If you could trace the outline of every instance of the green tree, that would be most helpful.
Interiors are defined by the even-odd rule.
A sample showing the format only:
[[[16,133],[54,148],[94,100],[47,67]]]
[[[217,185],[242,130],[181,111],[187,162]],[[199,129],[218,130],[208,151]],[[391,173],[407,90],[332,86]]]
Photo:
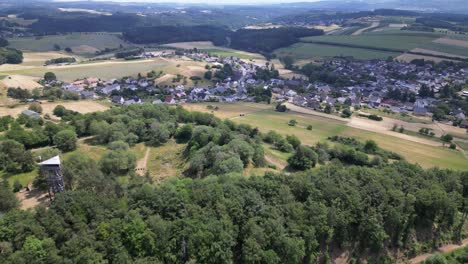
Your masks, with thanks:
[[[315,167],[318,161],[318,156],[311,148],[304,146],[299,146],[296,150],[294,154],[288,159],[288,163],[291,168],[299,170],[306,170]]]
[[[301,145],[301,141],[300,140],[297,136],[293,135],[288,135],[287,134],[286,139],[288,142],[288,143],[292,145],[294,149],[295,149]]]
[[[19,202],[16,197],[14,193],[10,188],[8,182],[4,178],[0,184],[0,212],[5,212],[18,207],[19,206]]]
[[[159,146],[167,142],[171,135],[171,134],[166,125],[155,122],[150,127],[147,132],[146,139],[146,143],[151,146]]]
[[[212,72],[210,71],[206,71],[204,74],[204,78],[208,80],[211,80],[212,78]]]
[[[376,142],[372,140],[367,140],[365,143],[364,147],[364,151],[369,154],[373,154],[377,152],[378,148],[378,146]]]
[[[191,124],[187,124],[182,126],[177,129],[174,137],[175,137],[178,143],[183,143],[187,142],[191,139],[193,131],[193,127]]]
[[[75,150],[77,146],[77,137],[76,133],[72,130],[63,130],[59,132],[53,137],[54,144],[58,147],[56,148],[60,149],[62,151],[66,152]]]
[[[38,103],[33,103],[29,105],[28,109],[30,110],[38,113],[42,113],[43,110],[41,105]]]
[[[52,72],[46,72],[44,75],[44,80],[48,82],[57,80],[57,79],[56,75]]]

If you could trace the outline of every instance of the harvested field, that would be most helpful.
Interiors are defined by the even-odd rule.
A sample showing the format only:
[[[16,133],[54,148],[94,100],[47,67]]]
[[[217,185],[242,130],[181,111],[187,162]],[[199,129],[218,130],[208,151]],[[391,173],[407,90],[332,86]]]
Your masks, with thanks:
[[[433,41],[435,43],[450,45],[457,46],[461,47],[468,48],[468,41],[454,39],[446,38],[439,38]]]
[[[47,114],[52,115],[53,109],[58,105],[63,105],[65,108],[82,113],[87,113],[107,110],[109,108],[97,101],[83,100],[79,101],[55,102],[42,102],[43,114]],[[27,104],[23,104],[13,108],[2,106],[0,106],[0,116],[4,116],[8,115],[13,116],[18,116],[22,111],[27,109],[29,105]]]
[[[352,35],[360,35],[366,31],[371,30],[378,27],[380,24],[380,22],[373,22],[369,27],[363,28],[360,29],[352,33]]]
[[[212,42],[208,41],[200,41],[198,42],[184,42],[165,44],[164,46],[176,48],[181,49],[192,49],[196,48],[200,50],[204,50],[208,52],[222,56],[237,56],[242,57],[246,59],[256,59],[254,58],[260,59],[265,58],[259,54],[242,51],[223,47],[215,46]]]
[[[4,78],[0,81],[4,87],[19,87],[25,89],[31,90],[35,88],[42,87],[37,81],[39,79],[33,77],[21,75],[8,75],[8,76]]]
[[[74,53],[83,54],[89,53],[90,54],[95,53],[99,51],[100,50],[96,48],[88,45],[78,45],[80,46],[75,46],[71,47]]]

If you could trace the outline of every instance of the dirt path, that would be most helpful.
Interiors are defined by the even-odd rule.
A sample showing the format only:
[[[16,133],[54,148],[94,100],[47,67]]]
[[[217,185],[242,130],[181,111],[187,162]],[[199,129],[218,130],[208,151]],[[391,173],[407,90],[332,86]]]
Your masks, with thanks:
[[[136,173],[140,176],[144,176],[146,172],[147,168],[147,165],[150,153],[150,148],[146,148],[145,156],[137,162],[136,171]]]
[[[352,33],[352,35],[360,35],[366,31],[367,30],[368,30],[378,27],[380,24],[380,22],[374,22],[369,26],[370,27],[362,28]]]
[[[409,263],[413,264],[420,263],[424,261],[431,256],[432,256],[438,253],[448,253],[461,248],[468,246],[468,239],[464,239],[461,244],[449,244],[441,247],[433,253],[428,253],[417,256],[409,260]]]
[[[286,167],[285,164],[284,164],[275,158],[268,155],[264,155],[265,159],[267,162],[272,164],[276,166],[278,170],[279,169],[282,170]]]

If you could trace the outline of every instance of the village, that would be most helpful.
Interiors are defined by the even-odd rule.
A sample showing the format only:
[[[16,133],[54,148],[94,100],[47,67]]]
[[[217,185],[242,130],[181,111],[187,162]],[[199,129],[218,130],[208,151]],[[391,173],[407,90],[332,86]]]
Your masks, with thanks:
[[[169,105],[200,102],[236,102],[240,101],[255,102],[261,101],[279,103],[288,102],[322,112],[328,104],[332,109],[343,109],[341,105],[358,109],[362,107],[383,109],[395,113],[432,117],[438,120],[443,119],[436,114],[438,106],[453,96],[459,98],[468,97],[468,92],[461,89],[454,94],[452,87],[463,87],[468,79],[468,69],[454,65],[442,67],[428,63],[417,64],[383,60],[361,61],[333,60],[321,65],[319,74],[340,77],[330,81],[320,77],[313,80],[305,76],[289,79],[281,78],[276,70],[268,62],[262,66],[236,57],[226,57],[212,56],[208,53],[195,50],[169,52],[143,53],[144,58],[158,56],[163,57],[184,56],[193,60],[207,62],[208,79],[201,84],[197,82],[202,78],[191,78],[197,80],[190,88],[187,84],[159,85],[154,72],[144,76],[105,80],[92,77],[78,80],[71,83],[63,83],[57,80],[46,82],[46,87],[60,87],[64,90],[75,94],[83,99],[109,98],[114,104],[125,105],[148,103]],[[464,110],[460,106],[452,105],[443,118],[446,123],[468,127]]]

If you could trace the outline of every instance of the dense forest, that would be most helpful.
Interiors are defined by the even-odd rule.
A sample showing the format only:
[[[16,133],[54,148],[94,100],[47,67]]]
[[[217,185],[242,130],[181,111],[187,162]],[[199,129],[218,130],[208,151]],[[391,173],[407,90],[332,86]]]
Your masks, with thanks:
[[[143,44],[150,43],[163,44],[179,42],[198,41],[211,41],[216,45],[224,45],[228,42],[226,38],[231,33],[227,30],[216,26],[156,26],[154,27],[137,27],[123,33],[125,39],[137,44]]]
[[[257,128],[216,118],[212,115],[187,111],[180,107],[172,108],[162,105],[134,105],[96,113],[80,114],[58,106],[53,113],[63,119],[60,124],[36,119],[2,117],[0,123],[5,139],[0,142],[0,169],[9,174],[34,170],[36,155],[46,158],[75,149],[77,137],[92,136],[92,143],[107,149],[99,161],[75,152],[64,157],[63,166],[66,188],[47,209],[40,207],[33,211],[21,211],[10,186],[4,181],[0,186],[0,263],[295,263],[328,263],[334,254],[344,251],[351,251],[351,263],[357,263],[363,255],[371,263],[394,263],[393,249],[403,250],[408,257],[464,237],[463,225],[467,217],[468,173],[437,169],[425,170],[416,165],[409,164],[396,154],[379,148],[373,141],[361,142],[351,138],[329,137],[330,145],[321,142],[315,146],[302,145],[299,139],[292,135],[284,136],[272,131],[262,134]],[[169,178],[155,185],[149,177],[134,176],[136,158],[128,148],[139,142],[152,146],[161,146],[170,140],[186,146],[183,155],[187,165],[181,178]],[[292,153],[288,161],[291,174],[268,173],[263,176],[242,177],[244,166],[267,167],[263,152],[263,144],[269,144],[280,151]],[[39,174],[33,185],[44,189],[45,180]],[[38,146],[56,146],[34,152],[30,149]]]
[[[257,30],[253,29],[242,29],[235,31],[228,30],[214,26],[158,26],[156,27],[141,27],[126,31],[123,35],[125,39],[134,43],[141,44],[149,43],[164,44],[177,42],[198,41],[210,41],[219,46],[226,45],[233,48],[253,52],[270,53],[278,48],[288,46],[298,41],[300,37],[323,35],[323,30],[311,29],[295,27],[282,28],[262,29]]]
[[[4,48],[0,47],[0,65],[7,63],[12,64],[18,64],[22,62],[23,60],[23,54],[21,51],[14,49],[8,48]]]
[[[7,63],[12,64],[17,64],[21,63],[23,59],[23,55],[21,51],[15,49],[7,48],[6,48],[9,44],[8,40],[4,39],[5,38],[0,38],[0,65]]]

